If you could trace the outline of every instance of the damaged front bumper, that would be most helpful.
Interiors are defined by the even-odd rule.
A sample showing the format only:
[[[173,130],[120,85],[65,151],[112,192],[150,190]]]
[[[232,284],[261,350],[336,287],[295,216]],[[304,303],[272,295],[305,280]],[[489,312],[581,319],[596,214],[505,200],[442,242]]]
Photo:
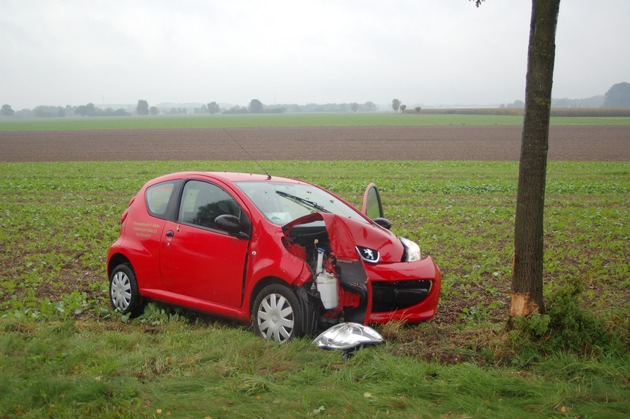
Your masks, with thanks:
[[[441,273],[438,267],[431,258],[427,258],[418,261],[366,266],[367,275],[371,283],[372,297],[372,303],[370,317],[370,323],[383,323],[393,320],[403,320],[409,322],[417,322],[430,319],[436,315],[441,289]]]

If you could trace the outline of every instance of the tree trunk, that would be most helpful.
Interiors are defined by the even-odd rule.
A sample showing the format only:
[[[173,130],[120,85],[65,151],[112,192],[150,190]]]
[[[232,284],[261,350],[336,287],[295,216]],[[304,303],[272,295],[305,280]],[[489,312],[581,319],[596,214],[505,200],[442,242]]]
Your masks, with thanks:
[[[555,52],[555,36],[560,0],[532,0],[532,11],[528,55],[528,67],[526,81],[526,98],[518,183],[514,244],[514,261],[512,283],[512,298],[510,316],[526,316],[535,312],[541,313],[545,311],[543,296],[543,247],[544,239],[543,220],[551,97]]]

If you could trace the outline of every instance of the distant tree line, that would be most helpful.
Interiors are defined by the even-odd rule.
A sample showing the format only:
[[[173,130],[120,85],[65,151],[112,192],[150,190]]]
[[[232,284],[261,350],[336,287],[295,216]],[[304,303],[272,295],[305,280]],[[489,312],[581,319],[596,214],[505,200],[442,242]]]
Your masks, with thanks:
[[[630,108],[630,83],[622,82],[614,85],[603,95],[597,95],[592,97],[580,99],[556,98],[552,98],[552,108],[588,108],[592,109],[597,108]],[[509,104],[500,106],[500,108],[509,108],[524,109],[525,103],[521,100],[517,100]]]
[[[41,105],[31,109],[23,109],[19,111],[14,111],[10,105],[6,104],[2,106],[0,113],[3,116],[12,116],[24,118],[50,118],[69,117],[77,115],[80,116],[99,117],[120,116],[126,116],[130,115],[125,109],[121,108],[117,109],[109,108],[102,109],[97,107],[91,103],[74,107],[69,105],[64,107],[58,106],[47,106]]]
[[[368,101],[362,104],[356,103],[335,103],[319,104],[311,103],[304,105],[293,104],[271,105],[266,105],[257,99],[252,99],[247,107],[237,105],[224,109],[215,101],[204,104],[200,107],[172,107],[167,109],[150,106],[146,100],[140,99],[137,104],[134,112],[138,115],[157,115],[161,113],[172,115],[188,114],[190,108],[195,114],[240,114],[318,112],[373,112],[378,111],[378,107],[372,102]],[[5,117],[36,118],[53,118],[79,116],[88,117],[130,116],[134,110],[121,108],[115,109],[109,107],[104,109],[97,107],[92,102],[85,105],[73,106],[47,106],[41,105],[31,109],[24,109],[16,111],[8,104],[1,105],[0,116]],[[596,96],[586,99],[553,99],[553,108],[630,108],[630,83],[622,82],[614,85],[602,96]],[[422,108],[418,106],[407,112],[407,106],[397,99],[393,99],[392,106],[393,112],[410,113],[420,113]],[[524,109],[524,101],[517,100],[509,104],[500,106],[500,108],[509,108]]]
[[[172,115],[185,115],[191,112],[195,114],[246,114],[300,112],[373,112],[378,111],[377,105],[369,101],[361,104],[357,103],[337,103],[319,104],[311,103],[304,105],[293,104],[273,105],[266,105],[257,99],[252,99],[247,107],[236,105],[222,109],[220,105],[215,101],[196,107],[185,106],[165,107],[150,106],[146,100],[142,99],[137,102],[135,109],[135,114],[143,116],[163,114]],[[15,112],[9,104],[2,105],[0,116],[29,118],[66,117],[78,116],[87,117],[114,116],[130,116],[134,113],[130,106],[126,109],[100,108],[91,103],[78,106],[38,106],[33,109],[25,109]]]
[[[293,104],[267,105],[263,103],[258,99],[252,99],[247,107],[238,105],[235,105],[223,110],[216,102],[212,102],[195,109],[195,113],[200,114],[208,113],[211,114],[221,113],[226,114],[238,114],[283,113],[288,112],[292,113],[305,112],[373,112],[378,111],[378,106],[372,102],[369,101],[362,104],[356,103],[337,103],[319,104],[311,103],[304,105]]]

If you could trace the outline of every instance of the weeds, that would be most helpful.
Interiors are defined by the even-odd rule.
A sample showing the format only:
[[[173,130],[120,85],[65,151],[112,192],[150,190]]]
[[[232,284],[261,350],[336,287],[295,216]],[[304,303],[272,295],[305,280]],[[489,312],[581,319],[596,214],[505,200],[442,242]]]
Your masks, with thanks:
[[[547,296],[547,311],[543,314],[534,314],[526,318],[520,318],[514,319],[514,331],[519,335],[516,340],[519,345],[536,343],[536,347],[544,353],[550,353],[559,351],[587,355],[599,355],[603,353],[614,354],[621,356],[627,355],[627,350],[630,345],[630,325],[629,318],[623,314],[622,310],[616,309],[603,313],[592,311],[584,308],[582,302],[584,291],[584,282],[574,276]]]

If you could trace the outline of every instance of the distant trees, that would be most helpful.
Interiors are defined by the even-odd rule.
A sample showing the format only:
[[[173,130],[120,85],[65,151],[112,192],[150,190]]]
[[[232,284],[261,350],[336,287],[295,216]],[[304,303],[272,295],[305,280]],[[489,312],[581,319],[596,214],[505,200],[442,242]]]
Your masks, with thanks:
[[[214,101],[206,104],[202,104],[201,107],[197,108],[194,109],[194,113],[197,114],[211,114],[213,115],[221,112],[221,107]]]
[[[363,103],[357,102],[290,104],[264,105],[259,99],[252,99],[248,106],[232,105],[220,105],[215,101],[199,104],[187,103],[177,107],[170,107],[170,104],[163,104],[151,107],[146,100],[140,99],[136,105],[128,104],[118,109],[110,108],[100,108],[93,103],[89,103],[77,106],[68,105],[64,106],[38,106],[32,109],[23,109],[15,112],[9,104],[2,105],[0,116],[13,118],[52,117],[71,117],[76,115],[86,117],[128,116],[135,115],[141,116],[162,114],[167,115],[185,115],[189,113],[200,114],[254,114],[261,113],[268,114],[310,112],[376,112],[385,110],[382,105],[377,106],[373,101],[367,101]],[[395,99],[392,104],[396,112],[409,110],[413,109],[402,104],[399,100]]]
[[[96,116],[96,108],[94,104],[93,103],[89,103],[86,105],[81,105],[76,108],[74,112],[76,114],[82,116]]]
[[[237,105],[236,105],[231,108],[222,112],[225,114],[244,114],[248,113],[248,109],[244,107]]]
[[[263,113],[264,108],[262,103],[260,100],[256,99],[252,99],[249,104],[248,109],[250,113]]]
[[[215,114],[220,112],[221,111],[220,106],[216,103],[218,102],[213,101],[213,102],[208,103],[207,107],[207,111],[211,114]]]
[[[65,108],[58,106],[45,106],[41,105],[43,106],[38,106],[34,108],[33,113],[35,117],[65,117]]]
[[[124,109],[120,108],[116,110],[109,108],[104,110],[96,107],[93,103],[87,103],[89,104],[77,106],[74,110],[74,114],[82,116],[96,117],[99,116],[127,116],[129,115]],[[70,107],[66,107],[65,113],[70,115],[72,108]]]
[[[0,112],[1,115],[6,116],[13,116],[15,112],[14,111],[10,105],[6,104],[4,104],[1,109]]]
[[[393,108],[394,112],[398,112],[399,109],[401,104],[401,101],[397,99],[393,99],[392,104],[392,110]]]
[[[421,111],[421,107],[417,106],[419,107],[415,107],[414,109],[416,113],[420,113]]]
[[[613,85],[605,94],[604,99],[604,103],[602,107],[607,108],[630,108],[630,83],[624,82]]]
[[[378,111],[378,106],[375,105],[374,102],[366,101],[368,102],[362,103],[352,102],[350,105],[350,110],[353,112],[374,112]],[[346,104],[338,105],[339,109],[332,110],[334,112],[347,112]],[[306,110],[306,112],[312,112],[312,110]],[[321,111],[326,112],[326,109]]]
[[[138,115],[148,115],[149,113],[149,106],[147,101],[145,100],[138,100],[137,106],[136,107],[136,111]]]
[[[401,101],[397,99],[393,99],[392,104],[392,109],[396,112],[398,112],[399,109],[402,112],[400,113],[404,113],[407,107],[406,105],[402,104],[401,105]]]
[[[360,106],[359,110],[367,112],[374,112],[378,110],[378,108],[373,102],[369,101],[367,101],[367,102]]]
[[[604,104],[604,95],[602,94],[586,98],[570,99],[572,98],[552,98],[552,108],[602,108]]]
[[[525,103],[521,100],[515,100],[515,101],[509,104],[505,105],[506,108],[525,109]]]

